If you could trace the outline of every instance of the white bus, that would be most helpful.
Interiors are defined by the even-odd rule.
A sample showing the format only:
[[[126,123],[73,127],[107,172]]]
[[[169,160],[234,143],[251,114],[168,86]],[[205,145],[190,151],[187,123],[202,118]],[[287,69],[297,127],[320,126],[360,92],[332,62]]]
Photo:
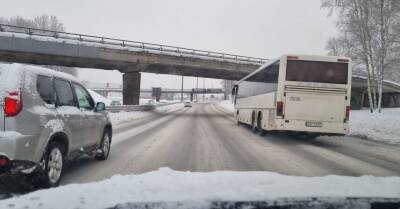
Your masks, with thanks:
[[[347,58],[330,56],[290,55],[285,55],[278,59],[274,60],[265,64],[255,71],[236,83],[232,91],[234,95],[235,105],[235,111],[234,115],[239,124],[244,123],[252,126],[253,132],[264,131],[290,131],[303,136],[314,137],[321,135],[345,135],[349,130],[350,99],[351,89],[351,60]]]

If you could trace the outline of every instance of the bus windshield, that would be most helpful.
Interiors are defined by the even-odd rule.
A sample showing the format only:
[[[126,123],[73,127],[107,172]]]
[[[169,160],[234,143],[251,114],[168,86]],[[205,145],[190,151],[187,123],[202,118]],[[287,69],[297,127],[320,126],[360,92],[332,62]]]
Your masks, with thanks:
[[[348,63],[328,62],[315,61],[293,60],[288,60],[287,64],[286,75],[286,80],[289,81],[312,82],[321,83],[344,84],[348,84]]]

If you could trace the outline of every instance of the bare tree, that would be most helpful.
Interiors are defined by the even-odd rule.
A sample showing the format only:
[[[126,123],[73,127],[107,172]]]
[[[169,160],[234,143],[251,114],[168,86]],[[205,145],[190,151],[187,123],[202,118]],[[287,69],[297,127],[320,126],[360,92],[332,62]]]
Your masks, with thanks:
[[[351,43],[350,38],[345,34],[341,34],[343,35],[335,38],[333,38],[329,39],[325,48],[328,52],[329,55],[335,56],[339,56],[352,57],[356,56],[356,50],[355,46]]]
[[[378,1],[373,1],[374,5],[372,8],[374,12],[376,24],[378,28],[379,35],[376,36],[376,43],[375,45],[376,57],[378,65],[379,78],[378,79],[378,97],[379,95],[378,104],[378,111],[381,112],[381,106],[383,86],[383,82],[385,75],[386,70],[390,64],[394,61],[390,54],[393,48],[397,48],[396,44],[396,40],[399,35],[396,30],[399,25],[399,2],[390,0],[380,0]]]
[[[331,12],[336,11],[341,15],[338,15],[342,18],[339,19],[338,26],[341,31],[342,32],[346,31],[350,36],[346,38],[354,44],[354,45],[359,46],[358,49],[361,55],[360,59],[364,62],[366,69],[367,75],[368,93],[371,113],[374,108],[375,101],[372,91],[372,83],[374,76],[374,65],[370,55],[371,37],[372,31],[370,25],[370,14],[367,6],[368,2],[361,0],[322,0],[322,8],[328,8]]]
[[[36,17],[31,20],[32,19],[27,19],[19,16],[8,18],[0,17],[0,23],[18,26],[35,28],[40,29],[58,31],[65,31],[65,27],[64,26],[55,16],[42,15]],[[58,71],[63,72],[77,76],[77,70],[74,68],[59,66],[45,66],[45,67]]]

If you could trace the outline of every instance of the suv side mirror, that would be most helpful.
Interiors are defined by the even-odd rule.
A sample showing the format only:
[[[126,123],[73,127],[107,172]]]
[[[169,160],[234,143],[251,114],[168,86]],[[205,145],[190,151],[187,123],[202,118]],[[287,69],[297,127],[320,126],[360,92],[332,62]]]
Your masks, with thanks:
[[[106,107],[105,109],[105,103],[101,102],[98,102],[96,105],[95,111],[98,112],[105,111]]]

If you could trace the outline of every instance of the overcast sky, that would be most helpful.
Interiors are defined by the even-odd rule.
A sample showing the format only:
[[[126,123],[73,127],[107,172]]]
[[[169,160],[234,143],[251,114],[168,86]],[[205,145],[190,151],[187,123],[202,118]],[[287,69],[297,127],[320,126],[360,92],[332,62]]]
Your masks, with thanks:
[[[320,0],[224,0],[63,0],[14,0],[10,1],[2,0],[0,11],[1,16],[10,17],[19,15],[28,18],[43,14],[54,15],[64,24],[68,32],[105,36],[140,41],[171,45],[258,57],[269,58],[274,58],[286,53],[321,54],[326,54],[325,47],[326,41],[336,33],[334,21],[334,17],[327,17],[327,11],[320,9]],[[176,76],[145,74],[142,77],[142,88],[157,86],[176,88],[180,88],[180,78]],[[121,75],[116,72],[111,72],[83,70],[80,75],[81,79],[102,82],[121,82]],[[186,78],[184,87],[191,88],[195,86],[195,78]],[[207,79],[207,87],[218,87],[218,81],[211,79]]]

